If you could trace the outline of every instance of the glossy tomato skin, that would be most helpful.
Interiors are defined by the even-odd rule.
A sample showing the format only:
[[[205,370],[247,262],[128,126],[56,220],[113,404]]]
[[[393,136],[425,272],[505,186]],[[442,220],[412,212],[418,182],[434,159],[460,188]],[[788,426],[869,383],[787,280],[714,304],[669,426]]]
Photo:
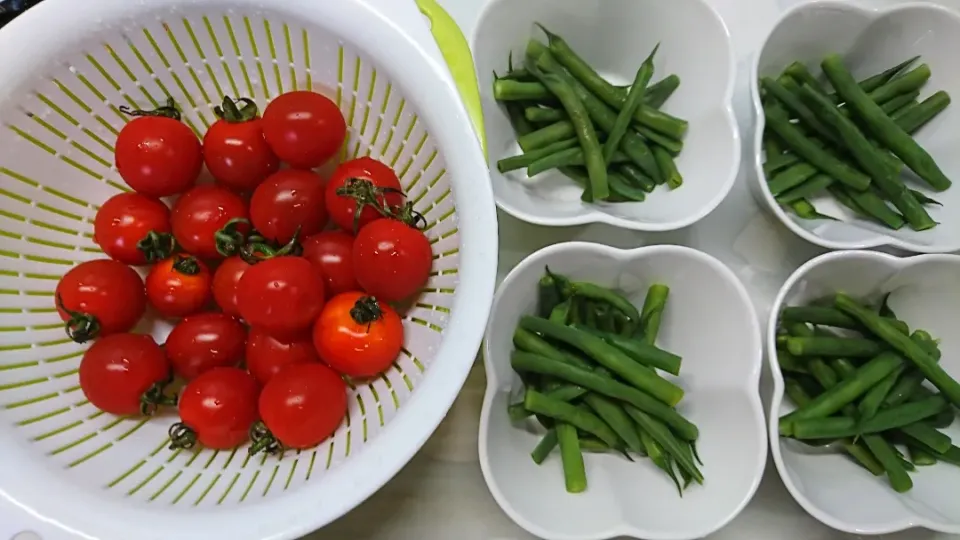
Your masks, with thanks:
[[[117,261],[106,259],[99,259],[82,263],[68,271],[57,285],[55,297],[59,314],[64,321],[69,321],[71,316],[67,311],[84,314],[95,317],[99,325],[99,332],[87,338],[105,336],[128,331],[134,327],[143,315],[147,304],[144,284],[139,275],[131,268]],[[74,337],[75,341],[83,342],[87,340]]]
[[[207,168],[218,183],[230,189],[243,192],[252,190],[261,182],[279,169],[280,161],[267,144],[263,135],[262,122],[259,118],[238,122],[231,122],[221,118],[211,126],[203,138],[204,158]]]
[[[108,256],[127,265],[143,265],[169,256],[169,250],[172,246],[170,212],[166,205],[159,200],[132,192],[118,194],[107,200],[97,212],[94,224],[94,239]],[[155,233],[152,238],[149,233]],[[152,243],[151,238],[157,239]]]
[[[116,165],[119,173],[125,182],[137,192],[150,197],[160,198],[184,192],[196,182],[203,164],[201,143],[187,125],[174,119],[158,116],[137,117],[126,124],[119,133],[115,147]]]
[[[401,319],[391,307],[359,292],[348,292],[335,296],[325,306],[313,328],[313,341],[321,360],[340,373],[355,378],[367,378],[375,376],[390,367],[400,353],[403,343],[403,327]]]
[[[354,243],[353,258],[354,271],[358,282],[365,291],[382,301],[391,302],[405,299],[419,292],[428,280],[432,264],[432,251],[429,241],[422,232],[399,221],[391,219],[381,219],[370,223],[359,232]]]
[[[238,290],[239,282],[245,271],[252,266],[239,256],[233,256],[224,260],[217,269],[212,280],[212,288],[213,296],[217,304],[224,313],[237,317],[241,316],[238,305]]]
[[[327,211],[334,223],[342,229],[354,233],[367,224],[377,219],[381,219],[383,215],[370,205],[363,205],[358,218],[355,217],[358,206],[357,198],[346,195],[338,195],[337,190],[344,187],[355,192],[372,190],[377,194],[375,198],[381,206],[388,209],[401,206],[404,202],[400,181],[393,169],[381,162],[369,157],[361,157],[340,164],[327,183],[325,197]],[[369,183],[358,185],[357,181]]]
[[[359,289],[353,270],[353,260],[352,256],[354,237],[342,231],[324,231],[308,237],[301,242],[302,248],[302,256],[320,269],[324,281],[326,293],[329,298],[340,293]]]
[[[197,442],[209,449],[220,450],[227,450],[235,448],[248,440],[248,431],[258,418],[257,405],[259,385],[252,375],[240,369],[231,367],[216,367],[197,377],[184,388],[179,401],[179,411],[182,423],[196,433]]]
[[[179,198],[172,208],[172,228],[174,236],[182,248],[189,253],[207,259],[223,258],[217,250],[216,233],[222,229],[233,219],[248,219],[247,205],[241,197],[225,188],[213,185],[202,185],[192,189]],[[249,231],[249,225],[241,224],[236,228],[243,232]]]
[[[261,385],[265,385],[282,369],[291,364],[313,363],[319,360],[308,332],[294,338],[281,340],[274,337],[264,330],[255,327],[250,330],[246,346],[246,365],[248,370],[258,381]]]
[[[255,264],[244,273],[239,283],[238,306],[244,320],[252,326],[259,327],[274,336],[288,339],[310,328],[322,309],[324,301],[324,286],[319,269],[306,260],[298,257],[284,256],[270,259]]]
[[[307,91],[295,91],[280,95],[269,104],[263,114],[263,131],[267,142],[277,156],[284,162],[297,169],[311,169],[319,166],[337,154],[346,136],[346,123],[338,107],[332,100],[318,93]]]
[[[133,416],[141,414],[141,400],[152,387],[167,380],[170,375],[170,365],[163,351],[151,336],[125,333],[109,335],[97,341],[84,353],[79,368],[79,379],[81,388],[87,400],[101,411],[120,416]]]
[[[153,266],[148,274],[146,281],[147,296],[150,303],[163,317],[184,317],[201,311],[209,302],[211,295],[211,274],[207,266],[195,257],[187,255],[178,255],[160,262]]]
[[[166,340],[166,353],[176,374],[187,380],[191,380],[214,368],[236,366],[243,357],[247,333],[243,325],[236,318],[220,313],[200,313],[185,318],[173,328]]]
[[[251,220],[254,228],[266,238],[284,244],[291,240],[299,227],[300,238],[320,232],[326,224],[327,218],[324,203],[324,190],[322,178],[313,172],[300,170],[284,170],[273,174],[257,187],[251,200],[250,211]]]
[[[347,411],[347,387],[340,377],[328,367],[319,363],[304,363],[285,366],[264,388],[259,399],[259,413],[267,428],[285,447],[295,449],[306,449],[317,445],[336,431]]]

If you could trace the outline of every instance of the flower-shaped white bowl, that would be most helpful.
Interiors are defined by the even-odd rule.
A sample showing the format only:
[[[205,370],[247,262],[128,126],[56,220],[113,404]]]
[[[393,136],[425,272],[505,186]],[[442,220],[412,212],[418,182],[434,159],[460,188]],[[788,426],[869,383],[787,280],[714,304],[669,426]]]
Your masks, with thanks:
[[[831,52],[843,54],[851,71],[858,80],[884,70],[915,55],[921,55],[920,61],[930,65],[932,76],[921,91],[920,100],[939,90],[946,90],[952,97],[960,96],[960,69],[955,61],[960,45],[960,14],[932,3],[908,3],[892,7],[876,8],[865,2],[818,1],[802,3],[784,14],[768,36],[755,60],[752,73],[752,98],[757,120],[753,143],[754,153],[755,181],[752,186],[755,197],[792,231],[810,242],[832,249],[863,249],[887,245],[920,253],[950,252],[960,249],[960,190],[956,187],[936,194],[917,178],[906,180],[911,187],[926,193],[943,203],[943,207],[927,207],[930,214],[941,225],[919,233],[906,226],[897,231],[860,219],[826,195],[810,200],[820,212],[841,219],[837,221],[823,219],[804,220],[782,209],[768,190],[763,170],[762,138],[765,122],[757,80],[763,76],[777,76],[793,61],[803,61],[814,74],[818,74],[820,61]],[[953,104],[915,134],[916,140],[931,154],[948,177],[960,183],[960,154],[955,151],[960,140],[960,131],[951,128],[960,118],[957,106]]]
[[[758,321],[745,289],[730,270],[714,258],[690,248],[664,245],[622,250],[593,243],[569,242],[548,247],[531,255],[511,271],[497,292],[484,346],[488,384],[481,414],[479,450],[482,472],[496,501],[515,522],[538,537],[556,540],[584,540],[627,536],[656,540],[700,539],[725,525],[745,507],[759,484],[767,454],[762,407],[758,387],[761,362],[761,341]],[[679,378],[674,379],[687,392],[678,409],[701,429],[698,450],[703,459],[705,484],[688,488],[681,499],[671,481],[646,458],[632,463],[616,455],[585,454],[588,489],[579,495],[566,493],[558,454],[554,453],[539,467],[529,457],[540,435],[511,424],[506,411],[509,399],[522,385],[510,366],[512,336],[521,316],[536,311],[537,283],[547,264],[553,272],[619,289],[638,307],[651,283],[664,283],[671,288],[657,344],[684,357]]]
[[[890,487],[885,477],[874,477],[840,454],[812,453],[799,443],[781,439],[778,434],[777,419],[795,408],[784,396],[784,385],[777,361],[775,341],[779,312],[788,305],[800,305],[838,291],[875,301],[890,293],[888,302],[895,313],[913,329],[923,328],[940,340],[941,364],[954,377],[960,376],[960,341],[956,313],[960,300],[960,257],[953,255],[924,255],[902,258],[870,251],[852,251],[825,254],[811,260],[796,271],[788,280],[776,298],[768,325],[767,341],[769,364],[773,374],[774,390],[769,417],[769,431],[774,462],[787,489],[806,511],[819,520],[835,529],[858,534],[883,534],[918,527],[954,534],[960,533],[960,498],[956,495],[960,481],[960,468],[947,464],[919,468],[911,475],[915,486],[907,494],[897,494]],[[946,431],[955,441],[960,440],[960,426],[956,422]]]
[[[665,231],[686,227],[705,217],[724,199],[734,183],[740,163],[740,138],[731,105],[736,66],[728,31],[718,14],[703,0],[668,2],[656,0],[607,0],[586,2],[582,0],[491,0],[481,14],[472,41],[488,144],[488,162],[497,204],[508,213],[527,222],[550,226],[568,226],[600,222],[624,228],[648,231]],[[582,189],[555,170],[528,179],[523,169],[502,175],[496,168],[497,160],[520,152],[504,109],[492,98],[493,72],[505,74],[511,50],[515,61],[522,58],[529,38],[546,39],[533,25],[536,21],[560,35],[602,75],[615,84],[630,84],[639,65],[658,41],[661,45],[655,59],[656,71],[653,82],[672,73],[679,75],[681,84],[662,110],[689,121],[689,127],[677,165],[685,180],[682,187],[672,191],[661,185],[641,203],[584,204],[580,200]]]

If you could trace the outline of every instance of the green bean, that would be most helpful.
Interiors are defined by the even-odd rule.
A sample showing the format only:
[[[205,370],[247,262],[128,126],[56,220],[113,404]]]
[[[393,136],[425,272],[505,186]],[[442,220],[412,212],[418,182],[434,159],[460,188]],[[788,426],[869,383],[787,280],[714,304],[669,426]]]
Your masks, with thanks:
[[[894,171],[884,160],[882,151],[869,141],[852,121],[839,113],[833,105],[810,87],[806,86],[801,89],[801,94],[805,101],[823,121],[838,133],[848,151],[872,179],[874,184],[887,196],[915,230],[924,230],[934,227],[936,224],[922,206],[897,177],[898,171]]]
[[[937,463],[936,457],[926,450],[912,444],[908,446],[908,453],[910,457],[910,461],[917,466],[931,466]]]
[[[952,444],[951,438],[928,425],[921,423],[916,423],[900,428],[899,432],[905,435],[909,438],[920,443],[936,452],[945,452],[949,450]]]
[[[810,373],[806,365],[786,350],[777,348],[776,353],[779,368],[784,372],[804,374],[808,374]]]
[[[608,166],[612,161],[613,154],[618,148],[622,138],[629,128],[634,115],[642,104],[642,98],[648,84],[654,72],[653,60],[659,47],[658,43],[641,65],[637,71],[632,85],[623,102],[623,106],[619,113],[603,147],[603,156]]]
[[[643,96],[644,103],[658,110],[681,84],[678,75],[672,74],[649,86]],[[509,72],[497,80],[517,80],[525,83],[521,90],[526,95],[531,96],[531,101],[549,101],[554,97],[545,86],[535,80],[528,70],[522,68]],[[625,99],[630,85],[619,90]],[[508,85],[507,92],[511,90]]]
[[[960,405],[960,384],[949,375],[923,347],[899,331],[886,320],[864,307],[848,296],[841,293],[836,295],[836,307],[856,318],[876,336],[884,341],[916,365],[929,381],[941,391],[953,405]]]
[[[562,302],[555,307],[551,313],[548,319],[558,324],[566,324],[570,317],[571,307],[571,302],[569,299]]]
[[[765,158],[768,161],[773,158],[781,155],[784,151],[780,143],[772,133],[765,132],[762,139]]]
[[[588,89],[609,105],[619,110],[623,107],[624,97],[621,91],[604,79],[585,61],[559,36],[540,26],[547,37],[550,50],[559,62]],[[689,124],[685,121],[671,116],[649,106],[643,104],[633,116],[636,121],[657,131],[676,139],[682,139]]]
[[[640,318],[640,323],[644,336],[644,341],[650,345],[654,345],[658,334],[663,314],[669,294],[669,287],[663,284],[653,284],[648,288],[641,311]],[[677,375],[679,371],[679,357],[677,357],[677,373],[673,373]]]
[[[663,423],[637,408],[629,405],[625,407],[626,411],[640,427],[652,437],[677,463],[680,467],[686,470],[698,483],[702,484],[704,479],[702,474],[698,469],[691,456],[687,454],[682,445]]]
[[[940,461],[954,465],[960,466],[960,448],[954,445],[949,451],[942,453],[934,453],[934,456]]]
[[[578,142],[576,138],[571,138],[549,144],[541,148],[518,155],[505,158],[498,161],[497,166],[499,172],[504,173],[514,170],[524,168],[539,160],[563,150],[577,146]]]
[[[564,296],[571,297],[575,296],[609,304],[627,316],[632,322],[634,328],[641,323],[641,313],[627,298],[615,291],[609,288],[599,286],[595,284],[587,282],[576,282],[564,279],[561,282],[562,287],[561,291]]]
[[[916,91],[925,84],[931,75],[931,70],[927,64],[921,64],[910,71],[892,79],[888,82],[876,89],[868,93],[870,99],[879,104],[884,104],[901,95]]]
[[[512,423],[521,422],[530,416],[532,413],[525,408],[522,403],[509,404],[507,408],[508,417]]]
[[[604,422],[598,417],[584,408],[554,399],[532,389],[527,389],[525,394],[524,403],[526,409],[536,414],[540,414],[553,419],[561,423],[568,423],[583,431],[593,434],[611,446],[616,446],[619,439],[616,433]]]
[[[947,401],[938,395],[920,401],[912,402],[882,410],[870,420],[860,423],[855,418],[841,417],[820,418],[780,423],[781,435],[788,436],[798,439],[831,439],[856,436],[862,434],[877,433],[913,424],[938,413],[948,406]]]
[[[676,74],[672,74],[647,88],[644,97],[644,103],[653,108],[657,109],[661,108],[664,104],[680,85],[680,79]]]
[[[841,379],[846,379],[853,376],[857,371],[857,367],[848,360],[842,357],[832,359],[830,363],[831,368],[834,370]]]
[[[943,204],[937,200],[930,197],[923,193],[919,191],[914,189],[909,189],[910,193],[918,200],[920,204],[924,205],[928,205],[943,206]]]
[[[565,488],[568,493],[580,493],[586,490],[587,486],[586,472],[578,438],[577,428],[567,423],[558,423],[556,428],[565,482]]]
[[[608,173],[608,178],[610,185],[610,189],[613,195],[617,197],[616,202],[630,202],[628,201],[640,202],[644,201],[646,197],[646,191],[639,187],[634,185],[622,175],[615,171]],[[615,199],[607,199],[612,201]]]
[[[796,153],[820,170],[856,190],[865,190],[870,184],[870,178],[829,153],[812,140],[806,137],[798,128],[791,124],[785,112],[780,107],[766,106],[765,111],[768,126]]]
[[[674,375],[679,375],[682,359],[681,357],[645,342],[611,333],[588,329],[584,326],[574,325],[574,328],[590,333],[602,339],[628,355],[632,359],[642,365],[663,370]]]
[[[955,419],[954,411],[951,407],[929,418],[924,420],[925,424],[935,429],[945,429],[951,426]]]
[[[554,347],[545,340],[533,333],[518,327],[514,330],[513,342],[517,349],[586,369],[592,369],[593,367],[590,362],[564,350]]]
[[[921,57],[919,55],[908,59],[882,72],[865,79],[858,82],[858,84],[865,92],[869,93],[881,87],[889,82],[915,62]]]
[[[615,311],[609,305],[601,303],[597,308],[598,330],[611,333],[617,333],[616,322],[613,314]]]
[[[556,428],[552,429],[549,429],[545,435],[544,435],[531,453],[532,460],[537,464],[540,465],[558,444],[558,438]]]
[[[840,55],[832,54],[826,57],[820,65],[838,92],[857,113],[869,131],[916,173],[936,190],[942,191],[948,188],[952,183],[943,173],[929,154],[903,129],[886,115],[874,101],[855,84],[852,77],[843,65]]]
[[[824,94],[830,96],[818,79],[812,75],[812,74],[804,64],[798,61],[796,61],[787,66],[783,73],[783,74],[791,77],[801,84],[807,84]],[[836,96],[832,96],[832,100],[836,100]]]
[[[817,325],[856,330],[862,328],[856,320],[844,313],[832,307],[814,306],[791,306],[783,309],[781,313],[781,319],[782,323],[807,323]]]
[[[523,316],[520,321],[520,326],[527,330],[538,333],[548,338],[563,342],[582,351],[600,365],[613,372],[638,389],[648,393],[668,405],[675,406],[682,398],[684,393],[681,388],[640,366],[626,354],[597,337],[582,331],[553,323],[545,319],[529,316]]]
[[[800,158],[795,154],[791,152],[787,152],[779,155],[773,156],[773,159],[766,159],[763,165],[764,176],[771,177],[776,173],[784,171],[783,170],[796,165],[801,162]]]
[[[896,120],[896,124],[908,133],[914,133],[935,117],[947,107],[950,103],[951,99],[948,93],[944,91],[938,91],[923,101],[915,108],[903,114]]]
[[[647,394],[609,377],[537,355],[515,351],[511,356],[511,366],[519,372],[538,373],[573,383],[598,393],[627,403],[660,419],[676,431],[677,435],[686,440],[695,440],[699,433],[697,427],[688,421],[674,409],[658,401]]]
[[[807,180],[817,175],[818,169],[812,165],[805,163],[800,163],[782,171],[768,179],[768,188],[772,195],[776,196],[804,183]]]
[[[568,118],[564,111],[557,109],[546,107],[535,107],[528,107],[524,109],[524,116],[528,121],[536,123],[552,123],[565,120]]]
[[[568,166],[583,166],[587,161],[585,152],[579,145],[565,148],[539,158],[527,165],[526,173],[530,178],[548,170]],[[613,162],[622,163],[629,160],[625,155],[618,151],[613,157]]]
[[[905,116],[911,114],[920,106],[921,102],[917,100],[915,100],[893,112],[889,114],[892,119],[899,124],[901,119]]]
[[[607,425],[609,425],[630,450],[638,453],[644,452],[640,438],[630,418],[620,404],[598,394],[589,392],[583,400]]]
[[[626,179],[642,189],[646,192],[652,192],[656,185],[654,181],[636,166],[630,163],[620,164],[617,170]]]
[[[558,286],[553,276],[549,274],[544,274],[538,282],[538,298],[537,307],[539,316],[544,317],[549,317],[553,310],[562,300]]]
[[[661,175],[670,189],[675,189],[681,186],[683,182],[683,178],[678,169],[670,153],[665,149],[659,146],[653,146],[652,149],[654,157],[660,170]]]
[[[544,85],[535,83],[523,82],[501,78],[494,81],[494,98],[498,101],[541,101],[553,97],[546,89]]]
[[[790,112],[798,118],[800,122],[813,130],[818,135],[829,142],[839,143],[839,139],[835,132],[826,124],[801,99],[799,95],[791,91],[781,83],[769,77],[763,77],[760,81],[761,86],[768,94],[772,96]],[[835,104],[830,104],[832,109]]]
[[[905,223],[904,218],[894,210],[889,207],[884,200],[874,190],[857,191],[845,186],[841,187],[852,199],[857,205],[870,215],[873,220],[877,221],[894,230],[899,230]]]
[[[636,428],[647,455],[654,463],[659,468],[668,474],[673,481],[682,497],[682,489],[677,479],[672,467],[672,462],[669,461],[669,455],[665,454],[663,449],[650,434],[637,424]]]
[[[883,345],[870,339],[863,338],[824,337],[790,337],[787,341],[787,349],[796,356],[816,356],[862,358],[871,358],[881,353],[884,349]]]
[[[903,466],[900,458],[895,454],[892,446],[888,443],[879,435],[864,435],[863,440],[869,450],[883,466],[886,472],[891,485],[896,492],[901,493],[908,491],[912,488],[912,481],[909,475]]]
[[[529,152],[543,148],[558,142],[567,140],[575,137],[575,132],[573,124],[569,121],[562,121],[541,128],[521,136],[517,138],[518,145],[525,152]]]
[[[898,366],[865,394],[858,405],[859,416],[862,421],[873,417],[878,411],[889,393],[895,385],[900,376],[906,369],[906,361],[901,358]]]
[[[802,219],[809,220],[819,219],[834,220],[838,220],[831,216],[820,213],[812,203],[805,199],[800,199],[790,203],[790,207],[794,214]]]
[[[823,174],[818,174],[800,185],[780,194],[775,197],[779,204],[786,205],[808,197],[816,196],[830,186],[834,181],[833,177]]]
[[[892,116],[899,110],[904,107],[915,102],[920,93],[918,89],[911,92],[902,94],[895,97],[884,103],[882,103],[881,108],[885,114]]]
[[[522,102],[504,102],[503,104],[507,114],[508,120],[515,133],[518,137],[532,133],[535,129],[525,118],[523,114],[523,107]]]

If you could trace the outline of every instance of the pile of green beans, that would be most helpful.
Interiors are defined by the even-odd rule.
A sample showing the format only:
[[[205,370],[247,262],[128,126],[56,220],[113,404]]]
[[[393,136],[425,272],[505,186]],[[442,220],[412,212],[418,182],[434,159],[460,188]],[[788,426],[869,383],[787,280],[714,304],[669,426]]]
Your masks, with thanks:
[[[525,52],[524,67],[515,69],[508,57],[508,71],[503,77],[495,76],[493,89],[495,99],[502,103],[516,134],[522,154],[501,159],[496,165],[501,173],[522,169],[531,177],[555,168],[583,188],[582,202],[641,202],[661,183],[673,190],[684,182],[674,160],[682,150],[688,122],[659,110],[680,85],[680,78],[672,74],[653,84],[649,84],[654,74],[654,60],[658,44],[641,63],[632,84],[627,87],[615,86],[603,78],[560,37],[540,26],[547,38],[547,44],[534,40],[530,41]]]
[[[914,57],[864,80],[856,81],[844,65],[840,55],[832,54],[824,58],[820,67],[834,93],[828,91],[803,63],[793,62],[777,77],[763,77],[759,80],[766,121],[763,139],[764,169],[768,188],[778,203],[802,219],[839,219],[819,212],[809,199],[826,193],[858,218],[896,230],[906,225],[917,231],[929,230],[938,224],[928,213],[927,207],[941,204],[922,192],[908,187],[912,176],[924,182],[929,190],[944,191],[952,184],[928,153],[911,137],[950,104],[950,96],[944,91],[939,91],[919,102],[920,91],[932,74],[927,63],[910,69],[920,57]],[[909,168],[913,175],[900,174]]]
[[[918,466],[930,466],[940,461],[959,466],[960,449],[940,429],[948,427],[954,420],[954,407],[960,406],[960,384],[939,366],[940,352],[937,341],[926,331],[918,329],[911,332],[908,324],[897,317],[884,301],[875,309],[841,292],[812,305],[785,307],[781,313],[776,355],[785,383],[785,393],[797,408],[779,419],[779,435],[815,445],[836,442],[842,452],[876,477],[886,475],[892,488],[899,493],[909,491],[913,484],[909,474]],[[928,381],[935,390],[923,385]]]
[[[685,394],[681,388],[659,374],[658,369],[675,376],[680,374],[681,357],[657,347],[656,341],[670,289],[661,283],[650,286],[640,310],[617,291],[586,282],[578,282],[547,270],[539,282],[537,315],[523,316],[513,336],[515,350],[511,356],[511,364],[524,384],[524,400],[508,405],[509,418],[517,424],[534,416],[545,433],[530,455],[540,465],[558,446],[567,492],[576,493],[586,490],[587,482],[582,452],[616,452],[633,462],[633,455],[647,457],[673,481],[681,495],[691,482],[703,483],[704,478],[698,467],[701,463],[695,446],[700,430],[675,409]]]

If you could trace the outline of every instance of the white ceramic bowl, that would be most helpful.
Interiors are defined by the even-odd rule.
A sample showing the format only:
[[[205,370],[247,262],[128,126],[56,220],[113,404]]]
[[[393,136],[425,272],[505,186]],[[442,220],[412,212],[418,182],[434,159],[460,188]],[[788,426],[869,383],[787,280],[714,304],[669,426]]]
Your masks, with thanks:
[[[624,250],[592,243],[570,242],[550,246],[532,254],[511,271],[497,292],[484,346],[488,384],[481,413],[479,452],[482,471],[495,500],[516,523],[538,537],[555,540],[584,540],[627,536],[656,540],[694,539],[709,535],[733,519],[751,499],[759,483],[767,456],[762,408],[758,387],[761,359],[761,340],[757,318],[745,289],[730,270],[711,256],[687,247],[663,245]],[[701,429],[697,447],[704,463],[705,484],[690,487],[680,499],[672,482],[646,458],[633,463],[613,455],[585,454],[588,488],[583,494],[567,494],[557,452],[538,467],[529,456],[540,435],[512,425],[506,414],[508,399],[522,387],[510,364],[513,333],[521,316],[536,312],[537,282],[547,265],[555,272],[621,290],[639,307],[650,283],[667,283],[670,293],[657,344],[684,357],[679,378],[675,379],[687,392],[678,409]]]
[[[774,461],[787,489],[806,511],[825,524],[842,531],[860,534],[885,534],[913,527],[919,527],[960,535],[960,497],[956,496],[960,478],[960,468],[946,464],[918,468],[911,476],[915,486],[906,494],[897,494],[890,487],[885,477],[876,478],[839,454],[812,454],[797,442],[779,439],[777,425],[779,417],[793,410],[795,406],[783,398],[784,386],[777,362],[775,340],[779,311],[789,305],[801,305],[815,298],[839,291],[877,301],[889,291],[889,304],[897,315],[914,329],[923,328],[940,340],[941,364],[954,377],[960,376],[960,335],[957,331],[956,306],[960,305],[960,257],[953,255],[926,255],[904,258],[868,251],[826,253],[801,266],[788,280],[775,300],[767,331],[769,364],[773,374],[774,390],[769,417],[769,430]],[[960,426],[956,423],[945,431],[956,441],[960,439]]]
[[[960,97],[960,72],[955,57],[960,47],[960,14],[947,8],[929,3],[905,3],[894,7],[876,8],[865,2],[818,1],[802,3],[784,14],[764,42],[752,68],[752,98],[757,120],[753,142],[755,175],[752,187],[755,197],[791,230],[808,241],[832,249],[863,249],[887,245],[920,253],[950,252],[960,249],[960,188],[956,187],[940,193],[933,192],[919,179],[907,181],[911,187],[929,194],[943,203],[944,207],[926,207],[930,214],[940,225],[930,230],[917,232],[906,226],[897,232],[858,218],[827,195],[810,200],[820,212],[843,220],[804,220],[781,208],[766,187],[766,178],[763,172],[762,136],[765,123],[757,80],[763,76],[777,76],[793,61],[803,61],[814,74],[820,74],[819,64],[823,57],[832,52],[844,54],[849,68],[858,80],[873,75],[918,54],[931,67],[932,76],[921,91],[920,100],[939,90],[945,90],[954,98]],[[958,107],[955,103],[915,134],[916,140],[931,154],[948,177],[960,183],[960,154],[955,151],[960,140],[960,132],[952,128],[960,118]]]
[[[482,11],[472,40],[488,144],[488,162],[496,200],[502,209],[521,220],[546,226],[567,226],[601,222],[624,228],[648,231],[674,230],[693,224],[715,209],[731,189],[740,164],[740,139],[731,106],[736,66],[728,31],[718,14],[703,0],[668,2],[651,0],[491,0]],[[505,112],[492,96],[493,72],[506,72],[508,55],[512,51],[514,60],[522,59],[526,44],[531,37],[545,38],[533,25],[537,21],[563,38],[607,79],[616,84],[629,84],[642,61],[658,41],[661,45],[655,59],[656,69],[653,82],[673,72],[681,78],[681,85],[662,109],[689,121],[689,128],[677,166],[684,178],[684,186],[672,191],[661,185],[641,203],[585,204],[580,201],[581,188],[555,170],[529,179],[523,169],[502,175],[495,166],[499,159],[520,153]]]

